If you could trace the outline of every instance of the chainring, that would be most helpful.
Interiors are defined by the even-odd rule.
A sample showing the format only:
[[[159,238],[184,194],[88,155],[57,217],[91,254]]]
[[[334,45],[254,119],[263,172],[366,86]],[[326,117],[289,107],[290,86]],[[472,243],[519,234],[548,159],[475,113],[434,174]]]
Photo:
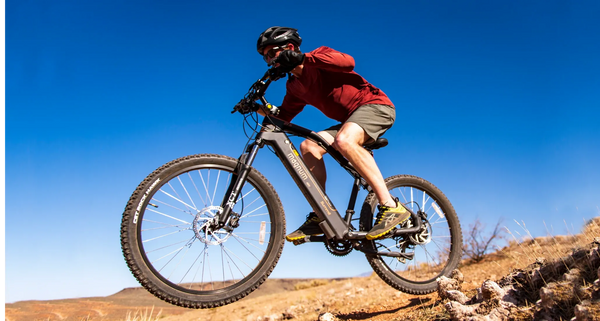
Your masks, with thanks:
[[[345,256],[349,254],[353,249],[352,244],[349,240],[341,240],[343,241],[331,240],[329,239],[324,242],[324,244],[326,248],[332,255],[339,256]]]

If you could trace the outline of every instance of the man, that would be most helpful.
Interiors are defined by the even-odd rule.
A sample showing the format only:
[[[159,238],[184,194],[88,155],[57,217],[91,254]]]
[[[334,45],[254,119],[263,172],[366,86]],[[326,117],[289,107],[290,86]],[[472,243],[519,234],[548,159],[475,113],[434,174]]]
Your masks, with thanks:
[[[350,56],[327,47],[321,47],[307,53],[301,53],[300,48],[302,40],[296,29],[276,26],[268,29],[261,34],[257,42],[257,49],[269,66],[274,66],[284,73],[290,73],[286,86],[287,90],[277,118],[290,122],[308,104],[317,108],[328,117],[341,123],[318,133],[322,137],[351,162],[354,168],[359,172],[376,194],[380,205],[375,226],[367,234],[367,239],[376,239],[382,237],[395,227],[409,218],[410,214],[406,207],[396,199],[392,198],[372,155],[361,146],[375,140],[391,127],[395,119],[395,108],[387,96],[380,90],[372,85],[354,71],[354,59]],[[311,140],[304,140],[299,147],[306,165],[325,190],[326,172],[323,156],[327,152]],[[289,241],[300,240],[307,236],[323,233],[318,225],[319,220],[315,213],[310,213],[305,223],[285,238]]]

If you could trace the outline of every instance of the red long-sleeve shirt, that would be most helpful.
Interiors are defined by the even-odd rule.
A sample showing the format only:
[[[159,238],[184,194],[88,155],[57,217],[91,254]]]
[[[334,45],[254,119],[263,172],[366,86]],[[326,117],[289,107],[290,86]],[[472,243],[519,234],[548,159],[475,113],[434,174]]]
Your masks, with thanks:
[[[341,122],[345,121],[355,109],[366,104],[376,104],[393,105],[389,98],[382,91],[371,84],[353,70],[355,65],[354,60],[351,56],[327,47],[321,47],[305,54],[304,65],[301,77],[290,76],[286,85],[287,91],[281,106],[280,113],[278,117],[285,121],[291,121],[308,104],[317,108],[328,117]]]

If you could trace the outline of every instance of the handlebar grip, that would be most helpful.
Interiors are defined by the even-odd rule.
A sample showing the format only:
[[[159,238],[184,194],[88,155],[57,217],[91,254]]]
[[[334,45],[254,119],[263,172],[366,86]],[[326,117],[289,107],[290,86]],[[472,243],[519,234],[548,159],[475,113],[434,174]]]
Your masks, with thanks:
[[[269,78],[273,81],[275,81],[284,77],[285,77],[286,73],[281,71],[282,70],[278,67],[272,67],[267,71],[268,77]]]

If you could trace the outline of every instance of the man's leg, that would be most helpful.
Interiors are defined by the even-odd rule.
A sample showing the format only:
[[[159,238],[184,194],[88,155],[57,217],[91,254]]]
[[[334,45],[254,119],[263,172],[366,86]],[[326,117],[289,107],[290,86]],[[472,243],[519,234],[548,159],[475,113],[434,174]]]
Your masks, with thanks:
[[[379,200],[380,205],[384,205],[379,210],[375,224],[372,228],[366,235],[366,239],[371,240],[383,237],[392,230],[399,224],[405,221],[410,217],[410,213],[404,205],[392,198],[386,186],[383,178],[371,154],[362,147],[364,143],[369,137],[365,132],[362,127],[355,123],[349,121],[343,125],[335,139],[334,146],[351,162],[354,167],[365,179],[371,187]]]
[[[326,152],[324,149],[314,142],[307,139],[301,143],[300,147],[303,159],[306,164],[308,168],[324,190],[327,176],[324,162],[323,157]],[[334,143],[334,138],[328,132],[322,131],[317,133],[326,140],[330,144]]]
[[[324,149],[312,141],[307,139],[301,143],[300,147],[303,159],[308,168],[325,191],[326,176],[325,163],[324,165],[323,157],[326,152]],[[302,243],[304,238],[311,235],[316,235],[323,234],[323,232],[319,226],[320,220],[314,212],[311,212],[307,217],[306,221],[296,230],[286,236],[286,240],[297,244]],[[325,139],[329,144],[333,143],[334,139],[332,135],[327,132],[323,131],[318,134]]]
[[[333,145],[344,157],[350,161],[353,166],[363,177],[371,187],[376,195],[381,205],[394,207],[397,205],[390,195],[381,173],[372,155],[361,146],[370,138],[365,132],[362,127],[355,123],[351,122],[345,122],[335,138]]]

